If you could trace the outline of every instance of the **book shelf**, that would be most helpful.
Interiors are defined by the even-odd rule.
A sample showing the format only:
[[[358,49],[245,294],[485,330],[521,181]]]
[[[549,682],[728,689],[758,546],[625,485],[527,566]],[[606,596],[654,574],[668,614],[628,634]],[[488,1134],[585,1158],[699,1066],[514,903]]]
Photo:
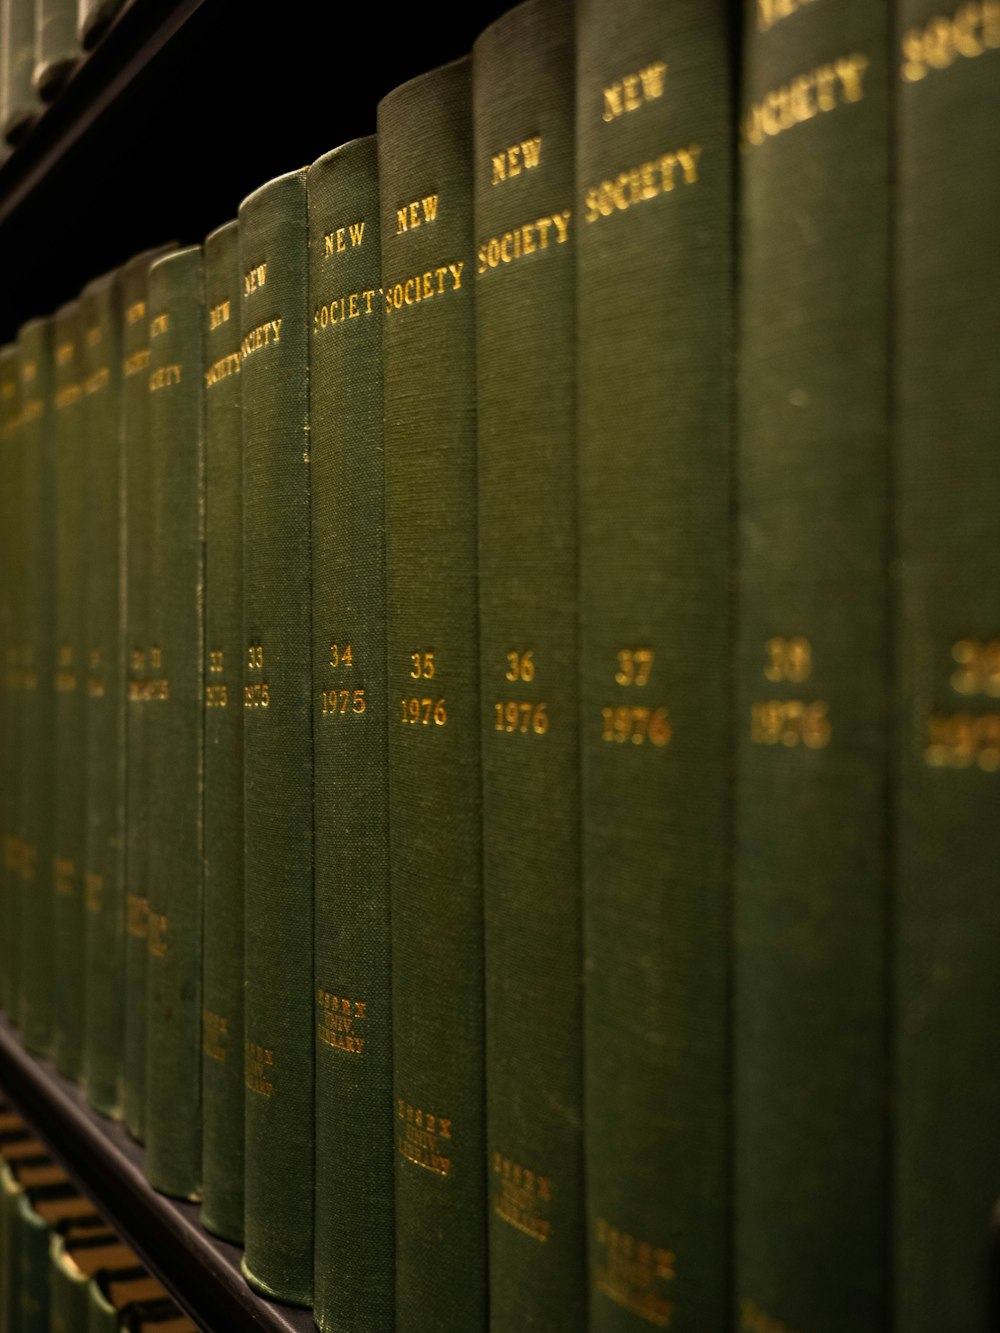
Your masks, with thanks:
[[[74,299],[88,280],[163,242],[193,243],[235,215],[241,200],[266,180],[310,162],[338,144],[374,130],[377,103],[393,86],[466,53],[483,27],[509,6],[509,0],[480,0],[444,23],[424,10],[394,10],[388,31],[383,10],[362,7],[351,13],[294,0],[276,13],[250,10],[232,0],[128,0],[97,47],[82,57],[57,99],[43,110],[25,138],[0,164],[0,250],[4,272],[0,343],[10,342],[24,322]],[[200,1225],[198,1205],[166,1198],[152,1190],[143,1172],[144,1151],[121,1126],[92,1110],[80,1088],[25,1051],[13,1026],[0,1016],[0,1088],[48,1144],[52,1153],[205,1333],[315,1329],[311,1313],[260,1299],[240,1274],[241,1249],[211,1237]]]

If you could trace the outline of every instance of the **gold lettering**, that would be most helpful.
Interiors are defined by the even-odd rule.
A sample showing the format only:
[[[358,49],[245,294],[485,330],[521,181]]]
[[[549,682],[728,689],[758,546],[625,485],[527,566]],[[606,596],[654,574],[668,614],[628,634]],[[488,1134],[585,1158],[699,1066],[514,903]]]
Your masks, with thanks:
[[[159,367],[151,373],[149,381],[149,388],[151,392],[174,386],[181,382],[182,366],[176,364]]]
[[[761,100],[751,105],[741,118],[740,127],[741,152],[760,145],[769,137],[775,137],[815,117],[818,113],[830,111],[841,105],[859,102],[864,97],[863,78],[870,63],[865,55],[853,54],[799,75],[786,84],[767,92]]]
[[[85,394],[90,395],[106,387],[110,381],[110,372],[108,367],[102,367],[95,371],[83,381],[83,390]]]
[[[635,205],[674,191],[676,184],[692,185],[698,182],[701,147],[695,143],[621,172],[613,179],[606,180],[587,189],[584,196],[585,220],[588,224],[627,210]]]
[[[668,67],[665,62],[658,61],[634,73],[627,74],[620,80],[606,87],[603,92],[602,119],[606,124],[630,112],[636,111],[647,102],[660,99],[664,90],[664,77]]]
[[[162,335],[168,331],[170,320],[169,312],[164,312],[150,320],[150,338],[152,339]]]
[[[264,287],[266,283],[266,272],[267,266],[266,262],[253,267],[244,274],[244,294],[249,295],[260,288]]]
[[[540,164],[542,137],[538,135],[514,145],[492,156],[492,182],[494,186],[520,175],[523,170],[532,170]]]
[[[142,300],[137,300],[128,306],[125,313],[126,323],[130,326],[145,318],[146,310],[146,303]]]
[[[209,329],[214,330],[222,324],[229,321],[231,312],[231,301],[225,300],[209,309]]]
[[[570,210],[564,211],[523,224],[517,228],[480,244],[477,253],[477,274],[481,275],[502,265],[508,265],[524,256],[549,249],[550,234],[554,231],[554,241],[555,245],[564,244],[568,236]]]
[[[436,220],[438,207],[438,194],[433,194],[411,202],[397,209],[397,234],[404,233]]]
[[[124,376],[129,377],[146,369],[150,360],[150,351],[147,347],[133,353],[123,360],[122,369]]]
[[[766,31],[779,21],[793,15],[812,0],[757,0],[757,26],[760,31]]]
[[[597,1217],[595,1231],[597,1261],[594,1278],[596,1289],[609,1299],[656,1327],[668,1328],[673,1318],[674,1303],[662,1290],[662,1283],[672,1281],[676,1275],[676,1255],[665,1247],[641,1240],[602,1219]]]
[[[282,319],[281,317],[267,321],[254,328],[242,339],[240,353],[243,360],[260,349],[280,342]]]
[[[229,1032],[228,1023],[226,1018],[207,1009],[203,1009],[203,1051],[211,1059],[221,1064],[226,1062]]]
[[[204,371],[206,387],[210,387],[235,374],[239,374],[241,362],[239,353],[230,353],[216,361]]]
[[[127,919],[126,923],[127,933],[134,938],[148,938],[149,899],[132,893],[127,893]]]
[[[919,82],[932,70],[943,70],[952,66],[957,58],[976,58],[991,49],[1000,49],[1000,0],[968,0],[956,9],[952,16],[936,16],[925,25],[907,30],[901,40],[902,61],[900,74],[905,82]]]

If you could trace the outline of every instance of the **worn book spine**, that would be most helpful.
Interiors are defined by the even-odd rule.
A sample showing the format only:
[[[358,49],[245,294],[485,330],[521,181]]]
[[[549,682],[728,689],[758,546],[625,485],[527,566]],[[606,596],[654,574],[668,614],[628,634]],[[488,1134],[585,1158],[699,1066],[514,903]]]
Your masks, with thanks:
[[[701,0],[582,0],[577,9],[577,210],[579,357],[580,645],[585,975],[585,1116],[590,1333],[629,1333],[639,1327],[724,1328],[729,1324],[728,1033],[731,737],[729,678],[734,135],[729,92],[733,43],[726,4]]]
[[[141,1141],[145,1136],[146,1074],[146,981],[148,950],[148,852],[151,827],[147,727],[150,699],[149,637],[151,485],[151,456],[149,442],[149,318],[147,306],[148,267],[158,252],[147,252],[134,257],[122,270],[122,364],[120,433],[123,462],[124,567],[126,690],[125,791],[126,819],[125,846],[125,947],[124,951],[125,1045],[123,1080],[123,1113],[128,1130]]]
[[[237,1243],[243,1237],[244,1115],[243,1052],[243,924],[243,758],[242,651],[243,629],[242,470],[238,224],[233,221],[214,231],[205,241],[204,365],[205,401],[205,703],[204,902],[202,1042],[203,1117],[203,1224],[212,1232]]]
[[[783,5],[758,0],[747,5],[739,130],[741,192],[738,372],[738,643],[736,660],[735,1033],[735,1287],[739,1325],[749,1333],[772,1324],[819,1333],[884,1329],[887,1318],[887,804],[888,130],[888,6],[868,0]]]
[[[148,372],[151,505],[149,603],[150,644],[147,713],[150,811],[156,812],[149,831],[146,1086],[146,1173],[153,1187],[178,1197],[195,1198],[201,1185],[201,979],[203,832],[203,655],[204,578],[203,555],[203,268],[201,247],[192,246],[160,259],[150,267],[148,293],[150,356]]]
[[[19,998],[20,1032],[27,1048],[38,1054],[50,1054],[53,1034],[53,843],[52,796],[55,786],[55,719],[56,495],[57,475],[53,415],[52,320],[32,320],[19,333],[23,454],[24,567],[22,573],[24,664],[21,715],[22,760],[20,793],[21,873],[24,886],[23,908],[18,925],[18,946],[22,962]]]
[[[120,1114],[124,1035],[124,991],[121,983],[124,946],[124,769],[125,717],[122,603],[121,453],[119,440],[121,291],[117,271],[90,283],[80,298],[83,333],[81,380],[84,395],[82,412],[86,454],[84,547],[86,635],[86,772],[87,804],[83,893],[86,912],[84,947],[86,976],[82,1066],[82,1080],[92,1106],[107,1115]]]
[[[340,147],[313,164],[308,174],[313,623],[312,646],[315,808],[323,813],[315,828],[316,1233],[314,1314],[323,1333],[390,1333],[394,1315],[393,1148],[385,583],[385,551],[381,271],[377,145],[373,136]]]
[[[314,1128],[313,857],[310,514],[309,509],[307,205],[305,169],[268,182],[240,204],[239,257],[241,292],[241,373],[244,464],[244,616],[245,970],[246,1247],[243,1270],[258,1289],[294,1304],[310,1304],[313,1290],[313,1180]]]
[[[35,6],[33,85],[39,97],[46,102],[52,101],[60,91],[71,73],[80,55],[76,32],[77,0],[34,0]]]
[[[5,927],[0,936],[0,1001],[11,1020],[18,1021],[21,962],[18,946],[22,898],[20,815],[19,801],[21,741],[20,687],[23,536],[20,488],[21,467],[19,359],[16,345],[10,344],[0,349],[0,541],[3,580],[0,584],[0,667],[0,708],[2,712],[0,763],[2,786],[0,793],[0,899]]]
[[[895,1131],[893,1292],[897,1327],[912,1333],[951,1328],[983,1333],[997,1325],[997,1258],[989,1252],[1000,1168],[1000,1049],[996,1020],[1000,1005],[1000,907],[995,890],[1000,838],[997,814],[1000,783],[1000,556],[994,534],[1000,489],[995,443],[1000,400],[995,351],[1000,344],[1000,259],[995,226],[1000,196],[1000,5],[903,0],[897,7],[892,78],[896,91],[895,370],[896,658],[899,686],[894,772],[897,791],[895,933]]]
[[[54,1058],[59,1072],[78,1079],[81,1068],[85,980],[83,940],[85,923],[83,880],[86,826],[85,721],[86,633],[84,570],[86,443],[83,428],[82,349],[83,328],[79,303],[73,301],[56,313],[54,329],[54,428],[57,471],[57,557],[55,707],[57,781],[52,806],[54,831],[53,987]]]
[[[489,1225],[490,1321],[495,1333],[586,1325],[585,1232],[582,1160],[582,963],[580,873],[576,441],[575,384],[574,48],[572,6],[564,0],[528,0],[487,28],[474,47],[476,344],[478,396],[479,542]]]
[[[476,421],[473,277],[471,63],[464,59],[404,84],[379,103],[378,120],[384,337],[389,801],[392,937],[397,1329],[402,1333],[478,1333],[487,1320],[480,769],[475,495]]]
[[[39,103],[32,81],[35,46],[35,0],[0,0],[0,135],[6,143],[13,146],[20,142],[31,127],[38,113]]]

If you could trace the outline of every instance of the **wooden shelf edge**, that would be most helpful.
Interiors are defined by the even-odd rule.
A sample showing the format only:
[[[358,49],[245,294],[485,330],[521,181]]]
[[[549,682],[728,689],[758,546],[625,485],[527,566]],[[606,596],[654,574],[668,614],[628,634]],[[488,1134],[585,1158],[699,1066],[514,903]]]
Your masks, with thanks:
[[[244,1281],[239,1268],[241,1249],[209,1235],[198,1222],[199,1206],[170,1199],[153,1191],[142,1172],[143,1149],[132,1140],[122,1125],[99,1115],[87,1104],[80,1088],[56,1072],[51,1062],[28,1055],[6,1018],[0,1015],[0,1087],[49,1146],[53,1154],[140,1256],[199,1327],[212,1333],[316,1333],[310,1312],[272,1303],[257,1296]]]

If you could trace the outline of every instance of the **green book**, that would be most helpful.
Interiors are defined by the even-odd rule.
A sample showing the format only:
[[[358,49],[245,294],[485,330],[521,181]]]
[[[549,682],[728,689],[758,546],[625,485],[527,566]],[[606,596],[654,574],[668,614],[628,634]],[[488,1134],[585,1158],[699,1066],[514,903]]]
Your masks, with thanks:
[[[76,1264],[74,1256],[61,1233],[53,1232],[49,1239],[50,1281],[50,1333],[85,1333],[88,1315],[88,1277]]]
[[[474,48],[476,342],[478,397],[478,491],[485,936],[490,1312],[493,1333],[586,1326],[582,1141],[582,965],[580,871],[576,441],[575,386],[574,50],[572,6],[564,0],[527,0],[482,33]]]
[[[52,1191],[38,1191],[22,1187],[17,1197],[15,1225],[19,1236],[15,1243],[18,1263],[15,1278],[18,1289],[18,1310],[15,1316],[17,1333],[51,1333],[51,1288],[49,1250],[50,1233],[48,1221],[35,1207],[36,1197]]]
[[[20,1227],[18,1205],[23,1190],[10,1164],[0,1160],[0,1333],[19,1333],[20,1265]]]
[[[0,135],[7,144],[15,145],[21,141],[33,124],[39,109],[38,98],[31,80],[35,55],[35,0],[0,0]]]
[[[80,1333],[118,1333],[119,1328],[118,1311],[104,1292],[101,1281],[101,1275],[94,1275],[88,1286],[88,1303],[87,1322]]]
[[[53,1033],[53,915],[52,870],[54,849],[51,799],[56,785],[55,691],[56,519],[57,466],[54,430],[52,320],[46,319],[28,322],[19,333],[22,435],[24,458],[23,490],[24,536],[22,583],[25,664],[21,702],[21,734],[23,749],[21,772],[21,872],[24,885],[18,939],[21,960],[19,1012],[22,1038],[30,1051],[47,1055],[51,1052]]]
[[[475,497],[476,423],[473,275],[471,63],[462,59],[393,90],[378,106],[384,342],[389,801],[392,940],[396,1245],[396,1327],[400,1333],[479,1333],[487,1321],[480,767]]]
[[[150,699],[149,681],[156,676],[149,664],[151,461],[149,438],[149,322],[147,294],[149,264],[163,251],[149,251],[134,257],[121,271],[123,309],[120,426],[123,457],[123,485],[122,508],[125,523],[124,590],[125,643],[127,682],[125,761],[125,945],[124,949],[125,1045],[123,1077],[123,1115],[129,1131],[141,1141],[145,1134],[146,1084],[146,981],[148,950],[148,871],[152,816],[149,803],[148,722]]]
[[[582,0],[577,9],[577,211],[579,352],[580,646],[585,972],[585,1132],[590,1333],[628,1333],[643,1326],[722,1331],[729,1323],[728,1043],[730,783],[730,521],[733,130],[729,94],[733,41],[725,4],[695,0]]]
[[[0,1002],[10,1018],[17,1023],[21,971],[18,944],[22,895],[19,785],[20,781],[21,735],[20,685],[23,542],[23,510],[21,499],[22,449],[20,434],[20,385],[17,347],[13,343],[0,349],[0,541],[0,566],[4,570],[0,591],[0,642],[2,646],[2,678],[0,682],[0,709],[2,713],[0,765],[2,776],[0,815],[2,911],[6,928],[0,935]]]
[[[204,364],[205,402],[205,684],[204,915],[202,1042],[203,1126],[202,1161],[203,1191],[202,1221],[210,1231],[234,1242],[242,1241],[244,1220],[243,947],[243,722],[242,695],[243,628],[242,473],[238,225],[235,220],[212,232],[205,242]]]
[[[1000,910],[995,891],[1000,835],[997,813],[1000,778],[1000,554],[993,534],[1000,490],[995,451],[1000,392],[995,353],[1000,343],[1000,252],[995,241],[1000,174],[1000,10],[996,5],[936,5],[924,0],[900,0],[892,74],[896,99],[894,347],[897,727],[893,770],[897,794],[895,842],[893,1291],[897,1328],[913,1333],[950,1329],[981,1333],[996,1328],[998,1279],[994,1206],[1000,1191],[1000,1067],[996,1020],[1000,1007]]]
[[[148,850],[147,1095],[145,1170],[152,1186],[183,1199],[197,1197],[201,1182],[201,976],[203,833],[203,635],[204,577],[203,554],[203,269],[201,248],[196,245],[161,258],[150,267],[148,293],[150,359],[148,372],[151,493],[147,728],[151,822]]]
[[[307,209],[305,169],[269,181],[240,204],[239,259],[241,290],[241,379],[243,431],[244,603],[245,992],[246,1240],[243,1271],[259,1290],[294,1304],[311,1304],[313,1288],[313,842],[310,517],[309,503]]]
[[[119,438],[121,289],[116,271],[87,285],[80,298],[83,333],[81,376],[84,397],[82,411],[86,458],[84,541],[84,606],[86,617],[86,747],[84,764],[87,799],[83,894],[86,913],[84,949],[86,975],[82,1065],[82,1080],[91,1104],[105,1115],[120,1115],[124,1035],[124,992],[121,981],[124,946],[124,789],[125,713],[122,605],[121,451]]]
[[[394,1252],[391,985],[387,739],[386,623],[381,269],[377,146],[374,136],[339,147],[313,164],[308,173],[310,350],[310,442],[312,506],[314,806],[316,810],[314,942],[316,1101],[315,1319],[324,1333],[389,1333],[394,1315]]]
[[[873,1333],[886,1327],[888,1195],[887,938],[887,568],[889,163],[886,4],[863,0],[803,4],[747,4],[739,129],[741,192],[737,439],[738,513],[737,773],[734,930],[735,1284],[740,1327],[752,1333],[771,1324],[818,1333]]]
[[[82,352],[83,328],[79,302],[71,302],[56,313],[54,325],[54,428],[57,472],[57,557],[55,706],[57,780],[52,811],[54,828],[53,1011],[54,1060],[59,1071],[73,1080],[80,1076],[85,998],[84,948],[85,920],[83,879],[86,829],[85,710],[86,664],[85,545],[86,523],[86,443],[83,424]]]
[[[44,102],[51,102],[56,97],[69,77],[80,55],[76,32],[77,0],[35,0],[35,13],[33,85],[38,95]]]

